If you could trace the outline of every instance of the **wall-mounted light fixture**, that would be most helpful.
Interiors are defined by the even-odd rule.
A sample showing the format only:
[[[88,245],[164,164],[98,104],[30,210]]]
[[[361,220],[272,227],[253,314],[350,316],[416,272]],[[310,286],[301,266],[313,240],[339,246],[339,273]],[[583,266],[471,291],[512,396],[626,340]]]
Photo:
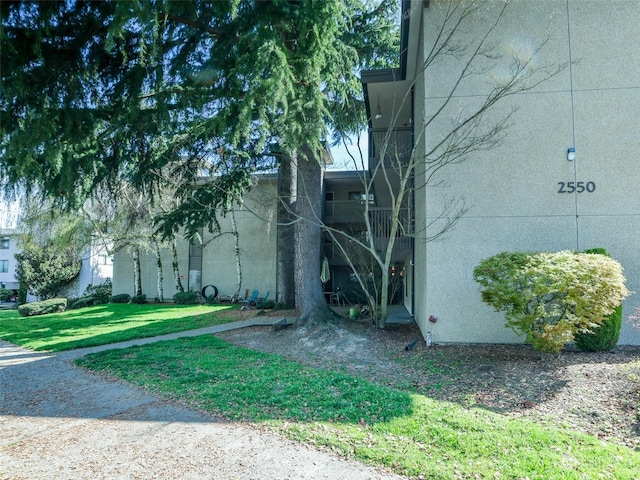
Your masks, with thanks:
[[[379,119],[382,118],[382,112],[380,104],[380,96],[378,96],[377,111],[376,109],[375,119]]]
[[[571,161],[575,160],[576,155],[575,150],[576,149],[572,147],[567,150],[567,160]]]

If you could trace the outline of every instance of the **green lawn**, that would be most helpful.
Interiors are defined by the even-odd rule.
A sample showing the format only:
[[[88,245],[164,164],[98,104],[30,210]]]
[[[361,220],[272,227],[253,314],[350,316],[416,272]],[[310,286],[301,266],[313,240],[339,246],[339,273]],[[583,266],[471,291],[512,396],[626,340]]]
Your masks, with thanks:
[[[35,350],[59,351],[106,344],[140,338],[148,337],[225,323],[233,320],[224,313],[232,310],[230,306],[207,306],[136,304],[109,304],[67,311],[62,313],[28,317],[21,317],[16,310],[0,311],[0,339]]]
[[[267,427],[299,440],[326,447],[368,463],[390,467],[399,473],[418,478],[453,479],[459,478],[548,479],[637,479],[640,471],[640,452],[569,430],[554,430],[524,419],[512,419],[475,407],[467,408],[359,379],[341,373],[305,367],[276,355],[266,354],[234,346],[210,336],[202,336],[95,354],[79,360],[81,367],[103,370],[168,397],[231,419],[259,422]]]
[[[637,479],[640,468],[640,452],[569,430],[554,430],[525,419],[513,419],[475,407],[465,407],[367,381],[338,372],[305,367],[280,357],[233,346],[212,336],[201,336],[94,354],[79,360],[78,364],[86,368],[105,371],[168,397],[234,420],[253,421],[298,440],[325,447],[370,464],[387,466],[402,474],[418,478],[453,479],[459,478],[560,479]],[[112,304],[23,319],[16,311],[0,311],[0,338],[32,349],[58,351],[168,333],[231,321],[227,306],[175,306]]]

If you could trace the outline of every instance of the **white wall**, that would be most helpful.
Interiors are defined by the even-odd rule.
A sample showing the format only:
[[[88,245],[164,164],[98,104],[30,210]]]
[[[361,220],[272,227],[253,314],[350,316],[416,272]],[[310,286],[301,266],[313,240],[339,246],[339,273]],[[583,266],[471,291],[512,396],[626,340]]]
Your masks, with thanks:
[[[0,272],[0,282],[4,284],[7,289],[18,289],[19,285],[15,278],[16,261],[15,256],[17,252],[17,244],[18,236],[14,229],[5,229],[0,231],[0,237],[9,239],[8,249],[0,248],[0,260],[8,260],[8,272]]]
[[[108,256],[105,264],[99,264],[99,254],[103,253],[102,248],[94,248],[88,249],[83,258],[80,272],[78,277],[60,294],[71,297],[79,297],[86,289],[89,284],[97,285],[112,277],[112,258]],[[9,238],[9,248],[6,249],[0,248],[0,260],[8,260],[8,272],[0,272],[0,282],[4,284],[7,289],[19,290],[19,283],[15,276],[16,272],[17,262],[14,255],[19,252],[18,246],[19,234],[16,229],[5,229],[0,231],[0,238]],[[37,301],[36,297],[28,294],[27,301]]]

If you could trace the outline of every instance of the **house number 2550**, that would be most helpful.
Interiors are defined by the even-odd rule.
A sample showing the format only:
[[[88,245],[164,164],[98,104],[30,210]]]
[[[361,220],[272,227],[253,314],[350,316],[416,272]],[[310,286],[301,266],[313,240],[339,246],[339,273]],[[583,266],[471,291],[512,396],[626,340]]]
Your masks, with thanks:
[[[584,192],[593,193],[596,189],[596,185],[594,181],[583,182],[558,182],[559,188],[557,193],[580,193]]]

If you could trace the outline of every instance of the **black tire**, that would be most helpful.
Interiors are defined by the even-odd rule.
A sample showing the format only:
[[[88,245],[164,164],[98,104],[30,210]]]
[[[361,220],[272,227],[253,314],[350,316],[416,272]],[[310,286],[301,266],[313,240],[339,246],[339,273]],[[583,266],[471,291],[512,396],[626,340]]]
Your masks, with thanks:
[[[209,298],[206,294],[206,291],[210,286],[213,290],[213,294],[211,298],[213,299],[217,298],[218,294],[218,290],[216,286],[212,285],[205,285],[207,286],[203,287],[201,291],[202,297],[206,299]]]

